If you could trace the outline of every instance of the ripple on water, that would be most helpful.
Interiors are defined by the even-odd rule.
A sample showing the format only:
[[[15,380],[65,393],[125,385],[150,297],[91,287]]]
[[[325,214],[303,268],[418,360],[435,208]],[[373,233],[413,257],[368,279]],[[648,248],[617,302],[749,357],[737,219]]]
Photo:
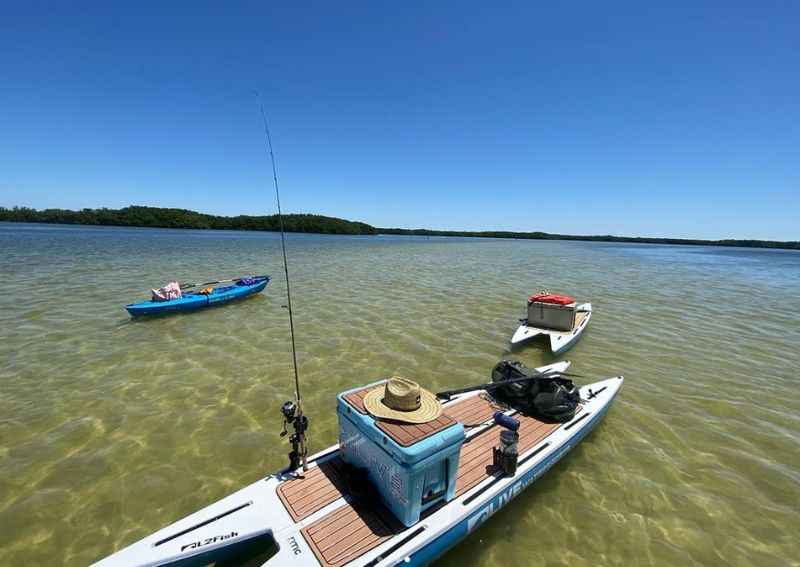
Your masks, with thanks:
[[[336,443],[335,393],[398,372],[437,390],[485,381],[498,358],[515,357],[531,367],[553,361],[540,342],[510,351],[508,343],[529,293],[541,288],[567,291],[591,301],[595,310],[589,331],[567,356],[585,380],[624,373],[626,386],[603,424],[561,463],[442,559],[441,564],[482,565],[721,565],[787,565],[799,557],[800,491],[800,397],[794,392],[800,340],[800,255],[753,251],[586,243],[394,238],[346,238],[288,235],[305,407],[312,420],[312,450]],[[0,303],[0,524],[5,528],[0,565],[55,564],[84,565],[147,534],[284,465],[287,446],[279,434],[279,406],[291,396],[291,368],[283,284],[277,277],[262,295],[227,307],[176,317],[131,323],[121,306],[168,279],[192,280],[253,272],[281,273],[276,235],[74,228],[30,231],[0,226],[0,271],[9,274]]]

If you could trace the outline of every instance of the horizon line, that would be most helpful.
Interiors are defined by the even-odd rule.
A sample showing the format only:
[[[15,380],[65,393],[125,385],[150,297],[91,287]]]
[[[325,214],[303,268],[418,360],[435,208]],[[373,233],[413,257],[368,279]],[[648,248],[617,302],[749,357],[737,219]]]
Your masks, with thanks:
[[[329,234],[370,234],[489,238],[538,240],[595,241],[687,245],[706,245],[793,249],[800,249],[800,241],[783,241],[747,238],[703,239],[691,238],[603,235],[573,235],[540,231],[486,230],[449,230],[418,228],[378,227],[362,221],[356,221],[315,213],[285,213],[284,217],[316,217],[334,222],[324,229],[314,230],[314,226],[291,226],[286,232]],[[192,226],[188,219],[169,219],[170,223],[166,225],[166,219],[147,219],[148,222],[138,222],[134,219],[103,219],[107,222],[94,222],[87,216],[98,213],[119,214],[128,211],[157,211],[161,213],[186,213],[209,220],[232,221],[239,219],[250,219],[254,220],[276,218],[278,214],[256,215],[242,214],[233,216],[217,215],[174,207],[157,207],[146,205],[130,205],[119,209],[105,208],[85,208],[77,210],[56,208],[38,209],[24,206],[0,207],[0,221],[7,222],[93,226],[122,226],[148,228],[160,228],[262,231],[271,232],[275,230],[263,224],[256,226]],[[42,216],[48,214],[73,217],[68,219]]]

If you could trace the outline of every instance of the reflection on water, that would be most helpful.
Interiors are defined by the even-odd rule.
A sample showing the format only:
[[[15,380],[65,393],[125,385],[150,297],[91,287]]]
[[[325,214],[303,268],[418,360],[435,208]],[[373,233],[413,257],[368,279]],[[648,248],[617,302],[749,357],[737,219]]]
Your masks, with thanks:
[[[511,354],[507,345],[528,294],[540,288],[566,291],[593,303],[595,311],[589,331],[568,356],[575,371],[595,379],[624,373],[627,384],[605,422],[586,442],[441,561],[466,565],[729,564],[787,565],[800,556],[796,534],[800,523],[800,398],[794,390],[800,340],[800,254],[796,252],[595,243],[392,237],[288,236],[305,404],[312,421],[312,451],[336,442],[335,393],[394,372],[411,377],[433,390],[485,381],[495,361]],[[3,527],[0,565],[84,565],[159,528],[284,465],[288,449],[280,436],[279,405],[291,396],[291,363],[277,238],[275,234],[73,227],[0,224],[0,385],[0,523]],[[258,272],[275,278],[263,294],[219,309],[131,323],[122,306],[170,279],[202,281]],[[543,346],[534,344],[512,353],[530,367],[552,360]]]

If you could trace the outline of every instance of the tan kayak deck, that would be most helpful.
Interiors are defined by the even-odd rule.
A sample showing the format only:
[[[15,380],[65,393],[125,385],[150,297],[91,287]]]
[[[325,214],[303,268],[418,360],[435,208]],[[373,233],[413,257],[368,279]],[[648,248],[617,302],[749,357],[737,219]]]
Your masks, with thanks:
[[[331,512],[300,531],[320,562],[326,566],[340,566],[359,557],[405,529],[391,512],[373,499],[363,502],[353,500]],[[300,521],[349,493],[341,459],[337,456],[310,470],[304,477],[286,481],[277,488],[279,497],[294,520]],[[493,426],[478,435],[468,439],[462,447],[457,476],[456,493],[458,497],[485,479],[498,473],[493,464],[492,448],[499,445],[499,427]],[[483,396],[475,396],[445,407],[445,413],[450,419],[461,422],[467,427],[478,425],[490,419],[499,408]],[[523,454],[540,442],[562,424],[546,423],[533,417],[516,415],[520,423],[519,453]]]
[[[577,333],[580,327],[584,320],[588,317],[590,312],[584,311],[577,311],[575,316],[574,323],[572,329],[563,331],[559,330],[546,329],[552,334],[571,335]]]
[[[576,314],[575,321],[572,332],[573,332],[578,329],[585,318],[589,316],[589,312],[583,311],[578,311]]]

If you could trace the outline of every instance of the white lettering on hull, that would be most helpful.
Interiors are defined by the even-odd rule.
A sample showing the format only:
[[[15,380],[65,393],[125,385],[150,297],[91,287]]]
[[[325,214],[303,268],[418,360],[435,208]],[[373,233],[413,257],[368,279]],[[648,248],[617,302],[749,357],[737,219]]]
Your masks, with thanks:
[[[476,528],[490,517],[498,510],[506,505],[509,501],[515,497],[531,483],[536,478],[532,475],[527,478],[520,480],[500,493],[497,497],[490,502],[476,514],[471,517],[468,521],[468,533],[472,532]]]

